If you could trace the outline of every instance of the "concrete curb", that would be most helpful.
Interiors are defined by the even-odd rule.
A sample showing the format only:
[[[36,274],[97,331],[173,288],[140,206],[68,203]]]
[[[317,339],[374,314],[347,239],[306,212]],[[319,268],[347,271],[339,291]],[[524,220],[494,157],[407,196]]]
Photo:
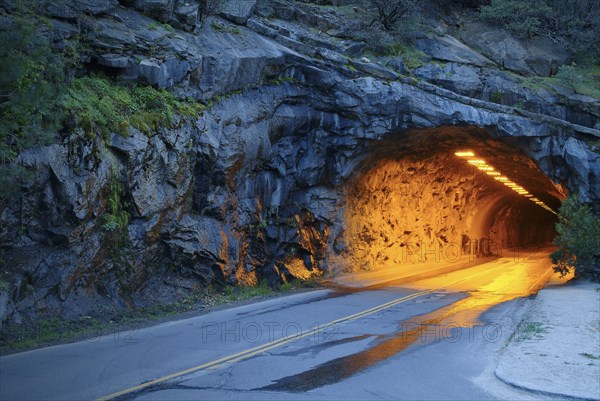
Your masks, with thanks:
[[[587,282],[577,282],[557,287],[544,289],[526,305],[526,309],[510,340],[503,349],[498,359],[494,374],[496,378],[509,386],[537,394],[570,399],[600,401],[600,302],[599,285]]]
[[[524,390],[536,394],[548,396],[565,398],[573,400],[599,401],[599,398],[590,398],[574,396],[569,394],[552,392],[541,389],[534,388],[534,386],[522,383],[515,382],[504,376],[504,372],[500,373],[497,367],[494,373],[495,377],[504,383],[519,390]]]

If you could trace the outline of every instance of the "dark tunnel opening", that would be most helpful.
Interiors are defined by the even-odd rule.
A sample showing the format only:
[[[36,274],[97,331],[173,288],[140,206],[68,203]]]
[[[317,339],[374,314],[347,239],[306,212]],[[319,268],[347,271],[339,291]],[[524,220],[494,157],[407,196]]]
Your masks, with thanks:
[[[435,259],[454,259],[467,254],[478,257],[497,254],[509,248],[518,248],[547,245],[555,236],[556,213],[566,191],[545,175],[532,160],[507,139],[495,139],[482,128],[452,126],[405,132],[387,138],[372,145],[370,155],[363,161],[346,188],[347,201],[344,239],[350,259],[349,263],[357,268],[373,270],[392,265],[429,262]],[[474,161],[484,161],[492,172],[484,171]],[[474,157],[458,157],[456,153],[466,150]],[[512,186],[496,179],[505,177]]]

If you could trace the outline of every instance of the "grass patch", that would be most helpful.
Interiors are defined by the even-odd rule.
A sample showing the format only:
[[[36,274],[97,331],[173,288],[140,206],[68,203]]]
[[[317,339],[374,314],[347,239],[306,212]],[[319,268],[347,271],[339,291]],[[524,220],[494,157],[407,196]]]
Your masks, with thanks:
[[[148,86],[127,87],[102,76],[90,76],[77,79],[70,83],[60,101],[61,107],[65,110],[66,114],[75,120],[77,125],[83,129],[88,135],[101,134],[104,138],[111,132],[126,136],[131,125],[148,135],[152,135],[161,127],[172,128],[174,124],[174,115],[194,116],[202,113],[204,106],[199,103],[189,102],[183,102],[175,98],[171,93]]]
[[[542,338],[542,334],[547,332],[544,326],[541,322],[530,322],[524,323],[522,322],[517,329],[518,335],[517,341],[523,341],[533,339],[538,339]]]
[[[415,69],[425,65],[429,62],[428,56],[422,51],[417,49],[410,45],[400,42],[396,42],[386,47],[385,51],[380,56],[384,56],[401,57],[404,65],[411,73]]]
[[[576,72],[581,76],[581,81],[575,84],[575,88],[576,92],[582,94],[590,96],[595,98],[600,99],[600,65],[596,64],[593,64],[576,68]]]
[[[295,291],[297,290],[309,288],[316,288],[320,286],[320,282],[318,278],[314,277],[306,280],[301,280],[295,279],[291,281],[284,283],[280,287],[280,291],[285,292]]]
[[[157,30],[161,28],[171,33],[175,33],[176,31],[174,27],[170,25],[165,23],[161,23],[157,21],[153,21],[148,24],[148,28],[151,30]]]
[[[224,292],[215,298],[214,301],[216,305],[232,302],[247,300],[252,298],[268,296],[274,294],[275,291],[269,287],[266,281],[262,281],[258,286],[231,286],[225,287]]]
[[[580,353],[579,355],[589,359],[596,360],[600,360],[600,356],[588,353]]]
[[[560,76],[546,77],[539,77],[535,76],[529,77],[519,77],[521,85],[535,92],[541,89],[545,89],[551,92],[555,92],[551,85],[560,85],[575,91],[576,93],[600,99],[600,65],[594,64],[588,64],[571,68],[572,71],[570,79],[565,80],[565,78]]]
[[[218,23],[214,21],[212,21],[210,25],[213,30],[220,33],[227,33],[235,35],[241,35],[241,31],[236,27],[232,27],[221,23]]]

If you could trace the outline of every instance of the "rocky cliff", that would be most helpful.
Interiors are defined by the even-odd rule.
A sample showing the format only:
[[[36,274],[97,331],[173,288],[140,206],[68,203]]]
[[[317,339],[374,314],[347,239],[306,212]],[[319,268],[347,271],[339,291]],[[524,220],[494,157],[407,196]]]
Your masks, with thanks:
[[[600,199],[600,101],[557,86],[555,91],[523,86],[522,75],[546,75],[570,57],[563,49],[547,43],[521,43],[500,29],[469,25],[457,28],[441,24],[434,33],[424,34],[415,42],[428,58],[408,75],[402,58],[388,59],[383,65],[364,58],[364,41],[351,35],[340,9],[284,0],[228,1],[215,16],[203,17],[197,5],[180,0],[91,1],[75,0],[49,8],[50,29],[46,32],[59,47],[75,40],[85,44],[83,71],[99,71],[115,79],[166,88],[179,97],[206,104],[206,110],[193,116],[176,116],[174,127],[159,127],[150,135],[130,126],[126,135],[111,132],[106,138],[85,136],[75,127],[62,134],[58,143],[25,151],[17,161],[36,175],[18,200],[1,205],[0,235],[5,270],[10,272],[10,289],[0,296],[0,321],[17,322],[42,316],[73,317],[109,309],[131,308],[172,301],[212,283],[230,285],[268,280],[270,284],[353,268],[372,268],[398,254],[403,243],[432,244],[460,243],[493,235],[500,247],[551,238],[553,219],[539,211],[518,212],[518,202],[473,171],[467,171],[449,157],[458,147],[475,149],[555,209],[566,193],[572,192],[597,206]],[[101,227],[116,194],[128,218],[123,241]],[[11,2],[4,2],[2,14],[10,19]],[[510,228],[520,224],[530,227],[523,235]]]

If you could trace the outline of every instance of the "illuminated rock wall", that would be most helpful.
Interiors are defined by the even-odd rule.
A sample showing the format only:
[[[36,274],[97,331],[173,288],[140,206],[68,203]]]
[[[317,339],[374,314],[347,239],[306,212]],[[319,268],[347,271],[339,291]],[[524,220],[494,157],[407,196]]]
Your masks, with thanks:
[[[393,143],[375,149],[358,174],[347,184],[346,197],[343,261],[347,270],[375,270],[384,267],[425,263],[453,262],[465,255],[478,257],[501,253],[507,248],[545,244],[553,239],[555,216],[529,201],[453,154],[451,150],[457,140],[444,140],[444,129],[440,129],[437,135],[440,139],[425,153],[423,143],[411,143],[410,138],[399,142],[411,144],[408,152],[403,152],[401,146],[395,155]],[[548,191],[556,193],[557,189],[524,159],[515,158],[513,164],[502,159],[503,145],[487,143],[494,161],[537,193]],[[470,146],[478,146],[475,140]]]
[[[481,188],[473,172],[454,159],[439,156],[427,161],[414,161],[407,159],[381,161],[363,176],[352,182],[348,195],[348,205],[346,213],[347,229],[345,236],[352,265],[370,270],[386,265],[406,263],[416,263],[441,257],[454,258],[462,249],[464,238],[478,237],[480,233],[473,233],[471,229],[476,218],[477,202]]]

